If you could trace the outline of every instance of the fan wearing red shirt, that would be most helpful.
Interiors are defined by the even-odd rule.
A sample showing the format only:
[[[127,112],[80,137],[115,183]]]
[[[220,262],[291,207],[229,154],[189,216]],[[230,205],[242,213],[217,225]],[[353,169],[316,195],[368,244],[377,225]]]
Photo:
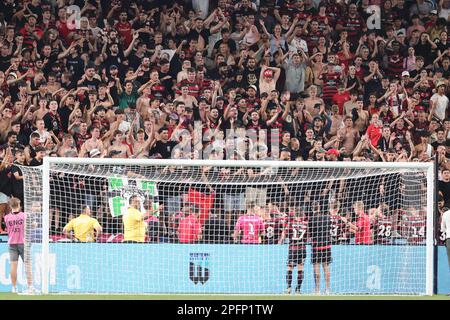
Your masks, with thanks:
[[[202,227],[199,221],[199,217],[200,211],[196,206],[190,206],[188,210],[189,210],[189,216],[183,217],[179,223],[178,230],[179,243],[194,243],[200,240],[202,235]]]
[[[370,216],[365,213],[364,208],[364,203],[361,201],[357,201],[353,204],[353,208],[357,218],[356,225],[357,229],[355,235],[355,244],[363,244],[367,245],[369,244],[373,244],[373,240],[371,227]]]
[[[381,120],[379,119],[379,115],[377,114],[373,114],[372,117],[370,124],[367,129],[366,133],[372,145],[376,147],[378,144],[379,139],[381,138],[383,125]]]
[[[119,15],[119,21],[115,24],[114,28],[115,28],[122,39],[123,39],[124,43],[124,47],[127,48],[130,44],[133,38],[132,33],[132,26],[130,22],[128,20],[128,15],[126,11],[121,11]]]
[[[338,92],[336,92],[333,96],[332,100],[333,104],[337,104],[339,109],[339,115],[344,115],[344,103],[350,100],[350,95],[349,91],[345,90],[345,84],[341,83],[338,87]]]

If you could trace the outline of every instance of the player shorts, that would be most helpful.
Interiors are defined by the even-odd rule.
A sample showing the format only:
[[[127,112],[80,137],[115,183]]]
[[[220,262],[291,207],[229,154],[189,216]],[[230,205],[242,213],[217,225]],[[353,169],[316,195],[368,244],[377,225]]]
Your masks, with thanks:
[[[22,259],[23,262],[24,260],[24,245],[22,244],[10,244],[9,247],[10,261],[15,262],[17,262],[19,259],[19,255]]]
[[[303,264],[306,257],[306,249],[304,248],[298,248],[294,249],[289,249],[288,260],[288,264],[298,265],[299,264]]]
[[[331,252],[331,248],[327,249],[319,250],[312,250],[312,264],[323,263],[331,263],[332,261]]]

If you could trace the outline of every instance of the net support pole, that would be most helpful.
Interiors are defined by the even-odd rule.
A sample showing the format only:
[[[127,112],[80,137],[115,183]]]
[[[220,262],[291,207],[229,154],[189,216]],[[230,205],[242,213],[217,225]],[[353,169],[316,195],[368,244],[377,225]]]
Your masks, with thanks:
[[[435,179],[436,179],[435,175],[434,162],[428,164],[429,165],[427,169],[427,206],[426,247],[426,295],[433,295],[434,279],[434,213],[434,205]]]
[[[433,294],[438,294],[438,275],[439,277],[438,268],[438,243],[440,235],[439,233],[440,229],[440,225],[439,220],[440,215],[438,203],[439,197],[438,188],[439,166],[439,159],[438,155],[435,155],[434,164],[434,174],[435,174],[433,186],[434,188],[434,199],[433,224],[434,228],[433,241],[433,255],[434,253],[433,262],[433,277],[434,275],[433,284]]]
[[[44,157],[43,161],[42,172],[42,184],[43,182],[42,191],[43,196],[42,211],[42,239],[41,264],[42,268],[41,275],[41,290],[42,294],[49,294],[49,231],[50,191],[50,183],[49,179],[50,173],[50,166],[49,157]]]

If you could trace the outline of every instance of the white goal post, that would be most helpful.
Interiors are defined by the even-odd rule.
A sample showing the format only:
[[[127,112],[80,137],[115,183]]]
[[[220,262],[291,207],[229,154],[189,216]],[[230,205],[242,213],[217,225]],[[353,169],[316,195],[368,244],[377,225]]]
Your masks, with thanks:
[[[434,163],[378,162],[250,161],[77,158],[45,157],[42,167],[23,167],[25,196],[24,211],[38,216],[26,228],[26,237],[33,267],[35,287],[40,288],[42,293],[109,293],[142,294],[146,293],[277,294],[290,293],[294,294],[297,285],[299,294],[342,294],[433,295],[434,236],[433,229],[435,182]],[[149,240],[149,220],[145,223],[146,233],[144,243],[114,241],[118,234],[126,241],[125,215],[135,194],[141,195],[139,211],[152,210],[160,230],[154,240]],[[63,225],[55,229],[56,219],[66,222],[79,215],[88,202],[92,210],[91,216],[99,219],[104,239],[87,243],[71,241],[61,233]],[[181,221],[190,217],[191,212],[196,214],[201,234],[182,241]],[[114,206],[111,191],[111,178],[120,179],[121,207]],[[261,227],[252,243],[252,231],[246,231],[245,218],[262,220]],[[301,239],[292,235],[299,220],[304,222],[305,237]],[[339,235],[310,222],[327,220],[331,229],[339,226]],[[318,281],[313,267],[322,265],[322,276]],[[209,226],[214,217],[221,221],[221,227]],[[272,233],[266,226],[271,223],[276,223],[275,237]],[[70,217],[62,219],[64,207],[70,208]],[[174,219],[178,219],[175,232],[168,232]],[[104,221],[114,221],[110,232]],[[326,265],[331,283],[326,283]],[[41,212],[36,212],[37,203],[41,203]],[[55,208],[63,208],[55,216]],[[31,237],[41,233],[42,238]],[[153,209],[146,208],[149,202]]]

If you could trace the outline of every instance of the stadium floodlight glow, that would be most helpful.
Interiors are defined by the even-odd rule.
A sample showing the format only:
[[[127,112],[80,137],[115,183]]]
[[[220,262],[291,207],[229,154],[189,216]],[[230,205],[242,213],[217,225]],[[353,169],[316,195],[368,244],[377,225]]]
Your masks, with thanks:
[[[384,295],[433,295],[433,225],[434,163],[399,163],[280,161],[250,161],[77,158],[61,158],[45,157],[42,167],[23,167],[25,199],[24,208],[28,216],[26,223],[26,263],[32,265],[34,285],[43,293],[144,294],[317,294],[354,295],[361,294]],[[75,241],[63,233],[64,226],[73,218],[79,216],[86,204],[103,229],[94,242]]]

